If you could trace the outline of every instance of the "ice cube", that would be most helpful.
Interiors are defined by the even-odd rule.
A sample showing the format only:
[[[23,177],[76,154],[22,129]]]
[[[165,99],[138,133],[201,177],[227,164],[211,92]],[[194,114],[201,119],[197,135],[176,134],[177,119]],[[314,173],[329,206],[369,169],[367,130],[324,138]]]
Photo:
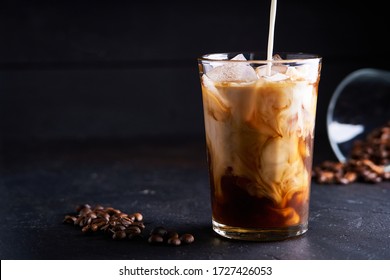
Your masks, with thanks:
[[[246,61],[247,60],[243,54],[239,54],[237,55],[230,60],[241,60]]]
[[[291,147],[296,145],[294,140],[298,140],[298,138],[289,139],[285,137],[276,137],[270,139],[263,147],[260,158],[262,167],[259,171],[262,179],[270,185],[275,184],[279,184],[284,180],[284,175],[291,166],[292,161],[290,160],[292,148]]]
[[[272,57],[272,59],[278,61],[278,60],[282,60],[282,57],[278,54],[274,54]]]
[[[213,68],[215,68],[219,66],[222,66],[226,63],[218,61],[216,62],[212,61],[214,62],[210,62],[210,63],[208,66],[212,68],[207,68],[208,71],[206,71],[206,73],[211,70]],[[222,60],[227,60],[227,56],[223,54],[219,55],[220,54],[216,54],[212,56],[210,56],[210,58]],[[247,60],[243,54],[239,54],[237,55],[231,59],[230,60],[246,61]]]
[[[241,62],[233,63],[235,62],[227,62],[222,65],[215,68],[205,74],[211,79],[216,82],[252,82],[258,79],[255,70],[248,64]],[[242,54],[239,54],[230,60],[246,60]]]
[[[268,81],[276,82],[279,81],[285,80],[289,78],[288,76],[280,73],[275,73],[277,74],[274,74],[270,76],[265,76],[264,78]]]
[[[207,57],[212,60],[208,62],[209,63],[204,65],[207,65],[206,71],[205,71],[206,73],[212,69],[217,67],[223,65],[223,62],[219,62],[225,60],[229,59],[227,54],[219,53],[215,53],[217,54],[212,54]]]
[[[292,79],[290,80],[305,80],[309,82],[314,82],[317,80],[318,74],[318,65],[312,64],[304,64],[304,65],[293,67],[288,67],[286,74],[287,75]]]
[[[229,106],[228,101],[223,98],[216,87],[215,86],[212,80],[207,77],[207,75],[203,75],[202,78],[202,83],[205,89],[204,90],[203,94],[205,94],[206,95],[204,99],[204,100],[207,104],[208,112],[215,120],[220,121],[225,120],[230,114],[230,110]]]
[[[267,73],[267,65],[263,65],[256,68],[257,77],[258,76],[260,78],[265,78],[270,81],[277,81],[284,80],[288,78],[288,76],[284,75],[287,69],[287,66],[283,65],[273,65],[271,69],[271,76],[268,76]]]
[[[256,71],[258,78],[264,78],[269,81],[280,81],[289,78],[284,75],[282,75],[286,72],[287,68],[288,67],[280,63],[274,62],[273,62],[266,65],[263,65],[256,68]],[[282,60],[281,56],[277,54],[275,54],[272,58],[273,61],[278,61]],[[269,68],[271,65],[271,72],[269,75]]]

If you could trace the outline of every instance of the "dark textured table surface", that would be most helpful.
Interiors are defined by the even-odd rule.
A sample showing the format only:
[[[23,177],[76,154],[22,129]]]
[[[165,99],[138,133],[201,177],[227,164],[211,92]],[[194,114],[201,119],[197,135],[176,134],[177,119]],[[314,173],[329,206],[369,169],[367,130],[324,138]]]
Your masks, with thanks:
[[[310,222],[308,232],[301,237],[283,241],[263,243],[232,241],[217,236],[211,229],[208,178],[203,142],[183,139],[175,144],[167,140],[160,142],[152,141],[92,142],[66,143],[4,144],[2,148],[2,170],[0,190],[0,207],[2,219],[0,226],[0,259],[390,259],[390,182],[373,185],[358,183],[345,186],[312,184]],[[83,235],[79,228],[62,223],[65,214],[72,212],[79,203],[100,204],[117,208],[129,213],[138,211],[144,214],[146,227],[145,232],[158,225],[176,229],[180,232],[192,232],[197,240],[191,245],[177,247],[151,246],[147,242],[115,241],[100,235]],[[314,155],[318,162],[322,157]]]
[[[230,241],[217,236],[211,229],[211,220],[209,184],[203,138],[183,137],[175,139],[172,135],[198,135],[204,131],[199,76],[196,58],[203,53],[251,50],[266,50],[270,1],[242,1],[234,6],[225,1],[76,1],[25,1],[0,1],[0,179],[0,259],[390,259],[390,184],[312,185],[309,231],[302,237],[279,242],[261,243]],[[319,89],[314,160],[319,161],[334,157],[325,136],[328,104],[337,85],[352,71],[367,67],[390,70],[388,60],[373,54],[386,53],[390,47],[388,40],[375,34],[388,34],[388,10],[356,1],[351,5],[340,0],[336,9],[326,1],[279,1],[274,51],[319,53],[324,58]],[[144,242],[117,242],[99,235],[85,236],[78,228],[62,223],[65,214],[72,212],[79,203],[100,204],[114,207],[129,213],[139,211],[145,215],[146,232],[158,224],[195,234],[196,242],[188,246],[172,247],[154,247]],[[367,14],[375,14],[368,21]],[[151,137],[144,140],[137,137]]]

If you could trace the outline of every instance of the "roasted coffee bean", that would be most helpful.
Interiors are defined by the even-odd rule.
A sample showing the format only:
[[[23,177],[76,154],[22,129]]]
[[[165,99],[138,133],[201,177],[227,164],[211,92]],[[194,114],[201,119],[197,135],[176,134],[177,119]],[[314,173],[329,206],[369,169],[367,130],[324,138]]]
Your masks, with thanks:
[[[132,221],[133,223],[135,220],[135,216],[133,214],[129,214],[131,215],[128,215],[127,219]]]
[[[107,221],[110,219],[110,215],[103,210],[98,210],[95,212],[98,218],[99,217],[105,219]]]
[[[143,220],[143,215],[142,214],[137,212],[138,213],[135,213],[133,214],[135,218],[135,220],[139,222]]]
[[[181,245],[181,240],[177,237],[172,237],[168,239],[167,242],[168,245],[177,246]]]
[[[358,173],[349,171],[345,173],[344,177],[347,181],[348,180],[349,183],[355,182],[357,178],[357,174]]]
[[[148,242],[151,244],[162,244],[164,241],[163,237],[161,235],[157,234],[153,234],[149,236]]]
[[[133,225],[137,225],[141,230],[145,229],[145,226],[143,222],[133,222]]]
[[[92,222],[92,218],[87,216],[85,218],[85,224],[90,225]]]
[[[82,227],[86,224],[85,222],[85,218],[84,216],[81,216],[77,217],[77,218],[75,222],[75,225],[80,225],[78,226]]]
[[[141,234],[142,230],[137,226],[129,226],[126,230],[125,229],[126,233],[132,234],[136,235],[134,234]]]
[[[88,204],[84,204],[80,205],[76,207],[76,211],[79,212],[85,208],[91,209],[90,208],[92,207]]]
[[[85,216],[91,212],[93,211],[89,208],[83,208],[79,213],[79,215]]]
[[[117,225],[112,229],[115,231],[123,231],[127,228],[125,226],[121,225]]]
[[[99,227],[97,224],[91,224],[91,226],[90,226],[92,231],[94,232],[98,231]]]
[[[118,231],[115,231],[112,236],[113,239],[120,240],[126,238],[126,232],[122,230]]]
[[[93,211],[87,213],[87,217],[91,218],[92,219],[96,219],[97,217],[96,213]]]
[[[318,177],[318,182],[321,183],[329,183],[333,182],[334,177],[334,173],[333,173],[329,171],[322,171],[317,175]]]
[[[122,212],[118,209],[116,209],[112,207],[108,207],[104,209],[109,215],[112,215],[121,213]]]
[[[77,219],[75,216],[67,215],[66,215],[63,221],[65,223],[75,224],[75,223]]]
[[[121,220],[117,220],[116,222],[122,225],[127,227],[128,226],[132,225],[134,223],[130,221],[125,219],[119,219]]]
[[[350,183],[350,182],[347,178],[343,177],[341,179],[340,177],[337,181],[337,183],[344,184],[345,185]]]
[[[382,181],[381,177],[377,174],[374,172],[368,172],[364,178],[365,181],[371,183],[378,183]]]
[[[90,229],[90,225],[85,225],[87,226],[82,227],[82,232],[85,233],[89,231]]]
[[[377,165],[372,162],[371,160],[366,159],[364,160],[363,161],[363,165],[367,166],[370,169],[377,174],[381,175],[384,171],[384,167],[382,166]]]
[[[109,224],[112,228],[116,226],[118,223],[116,220],[111,220],[110,219]]]
[[[98,217],[92,220],[93,225],[94,224],[105,224],[108,222],[103,218]]]
[[[121,212],[119,213],[117,213],[112,216],[120,219],[128,218],[128,214]]]
[[[193,235],[188,233],[181,235],[180,238],[181,242],[187,244],[193,243],[195,239]]]
[[[110,228],[110,226],[107,222],[107,224],[103,225],[100,229],[103,231],[108,232]]]
[[[100,210],[104,210],[104,207],[100,205],[96,205],[93,209],[93,211]]]
[[[179,238],[179,234],[177,232],[173,231],[169,230],[171,231],[167,231],[164,237],[164,238],[168,240],[168,239],[173,238]]]

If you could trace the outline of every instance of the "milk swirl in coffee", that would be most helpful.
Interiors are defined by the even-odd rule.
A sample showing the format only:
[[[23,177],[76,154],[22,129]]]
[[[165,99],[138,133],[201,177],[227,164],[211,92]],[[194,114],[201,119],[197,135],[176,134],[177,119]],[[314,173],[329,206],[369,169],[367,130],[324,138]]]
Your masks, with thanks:
[[[210,62],[210,69],[201,76],[208,160],[210,173],[213,220],[219,224],[247,228],[276,228],[299,225],[303,221],[307,221],[308,212],[315,117],[320,66],[318,58],[300,65],[296,61],[277,63],[280,57],[274,56],[270,76],[265,65],[257,66],[253,63],[245,63],[245,57],[240,54],[222,64]]]
[[[199,60],[199,68],[201,79],[207,150],[211,190],[213,228],[218,234],[230,238],[252,240],[277,240],[299,235],[307,231],[314,131],[318,86],[322,61],[319,56],[300,53],[273,55],[273,49],[276,13],[276,0],[271,0],[267,53],[262,55],[255,53],[245,53],[241,54],[223,53],[204,55]]]

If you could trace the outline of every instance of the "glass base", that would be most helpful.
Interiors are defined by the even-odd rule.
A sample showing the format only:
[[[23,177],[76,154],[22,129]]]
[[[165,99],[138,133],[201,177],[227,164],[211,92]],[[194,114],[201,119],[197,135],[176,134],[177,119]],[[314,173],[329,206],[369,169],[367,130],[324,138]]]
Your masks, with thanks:
[[[214,231],[218,234],[224,237],[231,239],[251,241],[274,241],[287,239],[293,237],[299,236],[305,233],[308,229],[308,223],[303,224],[295,226],[286,227],[280,228],[248,228],[228,226],[217,222],[213,220],[212,223]]]

